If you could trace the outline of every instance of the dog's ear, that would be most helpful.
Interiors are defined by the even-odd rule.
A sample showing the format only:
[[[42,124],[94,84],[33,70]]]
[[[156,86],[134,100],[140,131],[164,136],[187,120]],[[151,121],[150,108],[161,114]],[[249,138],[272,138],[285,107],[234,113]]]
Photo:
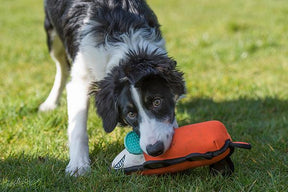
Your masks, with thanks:
[[[90,95],[94,95],[95,97],[95,105],[97,109],[97,114],[101,117],[103,125],[104,130],[108,133],[112,132],[115,128],[116,127],[119,120],[119,113],[117,103],[117,96],[115,92],[116,87],[112,77],[111,76],[107,76],[106,78],[98,82],[92,84],[92,91],[90,91]]]
[[[180,97],[185,94],[186,91],[185,84],[183,76],[183,72],[180,71],[176,69],[176,61],[170,58],[169,67],[163,67],[163,70],[161,71],[162,75],[162,79],[163,77],[167,82],[169,87],[174,95],[176,99],[176,100]]]

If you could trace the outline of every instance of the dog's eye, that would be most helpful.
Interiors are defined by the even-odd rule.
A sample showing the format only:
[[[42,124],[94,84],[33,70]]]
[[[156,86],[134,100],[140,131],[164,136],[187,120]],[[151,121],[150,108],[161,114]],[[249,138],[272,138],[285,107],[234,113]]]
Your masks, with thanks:
[[[135,112],[128,112],[127,117],[131,119],[135,119],[137,115]]]
[[[161,104],[161,99],[159,98],[155,98],[153,101],[153,107],[155,107],[155,108],[160,106]]]

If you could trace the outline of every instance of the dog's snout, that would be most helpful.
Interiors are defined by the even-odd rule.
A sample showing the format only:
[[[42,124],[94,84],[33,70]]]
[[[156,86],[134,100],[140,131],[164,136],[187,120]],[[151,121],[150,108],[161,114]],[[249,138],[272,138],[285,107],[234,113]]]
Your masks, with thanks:
[[[156,157],[155,156],[161,155],[164,151],[164,143],[161,141],[157,141],[156,143],[152,145],[153,144],[151,144],[146,147],[146,152],[147,150],[148,155]]]

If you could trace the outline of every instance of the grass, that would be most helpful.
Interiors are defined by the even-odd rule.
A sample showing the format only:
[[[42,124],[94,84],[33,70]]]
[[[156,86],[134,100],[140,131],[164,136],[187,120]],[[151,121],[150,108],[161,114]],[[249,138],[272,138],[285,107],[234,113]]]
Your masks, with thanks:
[[[67,117],[65,95],[61,99],[61,105],[57,110],[47,113],[37,113],[37,108],[47,95],[53,83],[55,68],[47,52],[43,27],[43,6],[41,1],[33,0],[11,0],[1,2],[0,7],[0,162],[0,191],[202,191],[288,191],[288,185],[288,69],[288,19],[287,21],[288,5],[285,0],[265,0],[261,1],[237,0],[220,0],[216,1],[202,0],[189,1],[181,0],[148,0],[160,20],[170,55],[178,61],[178,67],[184,71],[187,84],[187,96],[177,105],[177,118],[181,125],[216,119],[223,122],[234,140],[251,142],[253,147],[252,151],[236,150],[232,157],[237,171],[229,178],[209,176],[207,167],[199,168],[176,174],[160,176],[150,176],[126,175],[109,171],[109,166],[114,157],[123,149],[123,137],[130,129],[118,129],[107,136],[102,129],[100,120],[95,113],[95,109],[91,106],[88,124],[90,140],[90,156],[92,164],[92,173],[86,177],[74,178],[66,177],[64,171],[68,161],[67,137],[66,133]]]

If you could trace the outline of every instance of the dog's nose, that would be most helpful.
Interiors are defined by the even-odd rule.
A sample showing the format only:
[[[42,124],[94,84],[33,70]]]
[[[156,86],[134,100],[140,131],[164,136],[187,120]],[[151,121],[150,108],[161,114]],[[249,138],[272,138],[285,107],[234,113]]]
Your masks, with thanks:
[[[164,151],[164,143],[161,141],[157,141],[156,143],[152,145],[153,144],[151,144],[146,147],[146,152],[147,150],[148,155],[156,157],[155,156],[161,155]]]

